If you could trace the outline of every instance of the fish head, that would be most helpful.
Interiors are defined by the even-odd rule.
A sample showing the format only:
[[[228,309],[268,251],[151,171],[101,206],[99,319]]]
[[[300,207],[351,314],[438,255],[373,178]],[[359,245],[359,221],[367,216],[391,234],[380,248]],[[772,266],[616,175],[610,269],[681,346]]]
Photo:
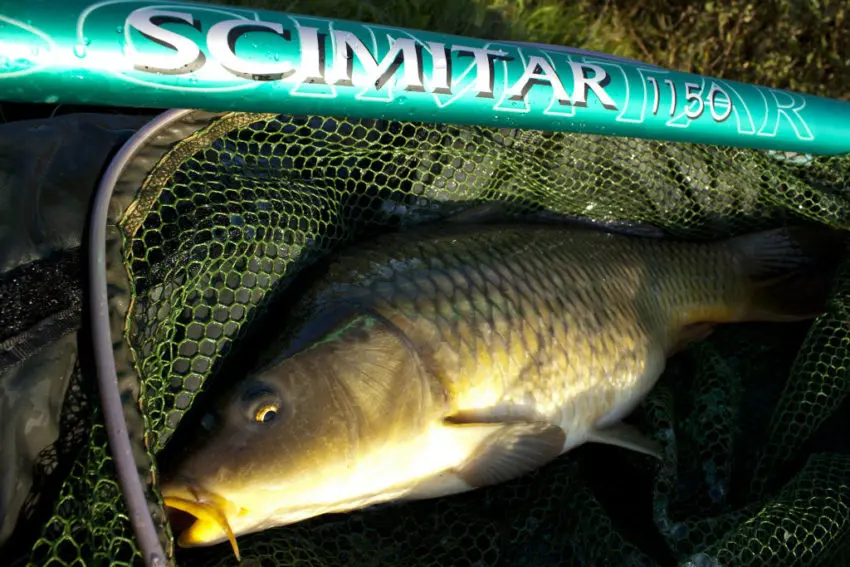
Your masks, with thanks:
[[[439,390],[425,371],[415,349],[387,322],[359,314],[342,321],[312,345],[244,379],[219,400],[203,418],[204,440],[191,448],[164,475],[160,487],[166,507],[193,515],[195,521],[177,537],[180,547],[212,545],[229,539],[235,550],[235,536],[293,523],[322,514],[346,511],[389,499],[407,480],[412,471],[398,466],[439,416]]]

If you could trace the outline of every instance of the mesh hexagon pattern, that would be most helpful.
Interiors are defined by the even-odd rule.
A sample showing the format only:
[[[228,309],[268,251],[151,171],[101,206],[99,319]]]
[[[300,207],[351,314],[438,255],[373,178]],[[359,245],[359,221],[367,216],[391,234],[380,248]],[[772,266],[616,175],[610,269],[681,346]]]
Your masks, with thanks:
[[[650,224],[682,239],[714,239],[789,223],[815,222],[850,229],[850,156],[788,160],[770,152],[575,134],[316,117],[233,114],[215,119],[218,136],[192,135],[172,148],[167,166],[146,182],[121,226],[133,300],[127,335],[142,383],[140,401],[150,454],[164,449],[199,391],[234,377],[227,364],[252,332],[268,324],[264,318],[300,269],[318,256],[376,230],[393,230],[437,219],[477,203],[498,200],[517,208],[618,223]],[[844,426],[850,416],[848,365],[850,361],[850,272],[840,269],[826,313],[813,322],[783,325],[749,324],[726,327],[672,359],[663,378],[633,417],[664,446],[661,465],[613,447],[585,446],[516,481],[462,495],[322,518],[239,538],[244,565],[343,566],[472,566],[653,565],[730,566],[838,565],[850,557],[850,438]],[[131,563],[139,559],[110,460],[101,415],[95,414],[91,432],[29,562],[33,564]],[[228,545],[176,551],[177,565],[229,565],[235,562]],[[152,495],[151,506],[161,512],[161,503]],[[162,523],[164,541],[172,534]]]

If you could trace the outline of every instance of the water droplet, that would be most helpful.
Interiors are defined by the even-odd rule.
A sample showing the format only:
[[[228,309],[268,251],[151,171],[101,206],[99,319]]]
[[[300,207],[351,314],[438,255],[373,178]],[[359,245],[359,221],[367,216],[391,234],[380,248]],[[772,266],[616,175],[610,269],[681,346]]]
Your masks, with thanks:
[[[120,34],[123,33],[124,29],[123,26],[118,25],[116,29],[116,32]]]
[[[84,58],[86,55],[86,46],[82,44],[76,44],[73,49],[75,55],[79,58]]]
[[[274,53],[273,56],[273,60],[277,62],[278,61],[280,60],[280,55],[278,53]]]
[[[91,40],[89,38],[85,37],[84,36],[83,43],[87,46],[91,44]]]
[[[45,103],[49,104],[53,104],[59,101],[59,97],[56,95],[51,95],[47,97],[46,97],[44,101]]]

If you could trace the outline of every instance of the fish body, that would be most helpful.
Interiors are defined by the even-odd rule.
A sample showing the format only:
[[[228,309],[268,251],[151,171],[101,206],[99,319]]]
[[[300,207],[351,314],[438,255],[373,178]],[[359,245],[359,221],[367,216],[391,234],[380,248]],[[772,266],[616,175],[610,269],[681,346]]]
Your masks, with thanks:
[[[800,320],[816,315],[828,288],[806,274],[823,259],[820,237],[809,232],[781,229],[714,243],[684,243],[563,226],[507,225],[445,225],[385,236],[339,253],[296,309],[303,323],[294,328],[279,356],[244,378],[215,408],[216,423],[207,441],[188,453],[161,487],[166,505],[193,513],[199,518],[177,541],[184,546],[216,544],[239,535],[288,524],[330,512],[344,512],[387,501],[439,497],[506,481],[529,472],[586,442],[610,443],[659,457],[658,445],[621,423],[655,385],[669,356],[691,341],[704,337],[719,322]]]

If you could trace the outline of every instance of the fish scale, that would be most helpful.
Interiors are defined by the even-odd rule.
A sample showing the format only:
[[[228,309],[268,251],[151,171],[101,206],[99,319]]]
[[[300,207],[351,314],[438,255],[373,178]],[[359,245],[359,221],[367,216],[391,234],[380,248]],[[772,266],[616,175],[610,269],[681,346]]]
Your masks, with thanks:
[[[418,277],[417,270],[380,274],[375,291],[392,284],[393,278],[423,282],[403,289],[417,290],[415,299],[404,293],[393,293],[393,302],[380,311],[391,319],[397,310],[417,322],[399,325],[433,325],[453,364],[443,370],[459,407],[467,407],[472,400],[478,403],[528,402],[547,392],[537,409],[546,415],[558,415],[569,401],[603,382],[610,388],[595,388],[601,393],[576,406],[600,417],[621,401],[618,391],[631,393],[645,368],[642,362],[644,350],[663,349],[668,327],[665,323],[666,306],[661,299],[665,297],[671,305],[701,302],[700,288],[664,284],[663,261],[644,240],[628,239],[624,244],[632,247],[631,254],[622,254],[623,239],[613,242],[606,234],[595,232],[569,232],[548,228],[532,230],[506,231],[502,228],[483,232],[466,255],[455,254],[456,240],[449,237],[413,244],[411,253],[428,259],[432,269]],[[641,280],[661,282],[662,293],[640,293]],[[403,242],[393,253],[394,258],[407,255]],[[673,261],[688,263],[688,254],[683,251]],[[491,353],[490,358],[476,356],[483,351]],[[605,306],[617,306],[617,316]],[[592,285],[605,278],[607,285]],[[586,420],[586,416],[573,416],[573,420]],[[356,285],[369,283],[368,276]],[[399,261],[402,271],[409,265]],[[696,255],[706,251],[695,248]]]

